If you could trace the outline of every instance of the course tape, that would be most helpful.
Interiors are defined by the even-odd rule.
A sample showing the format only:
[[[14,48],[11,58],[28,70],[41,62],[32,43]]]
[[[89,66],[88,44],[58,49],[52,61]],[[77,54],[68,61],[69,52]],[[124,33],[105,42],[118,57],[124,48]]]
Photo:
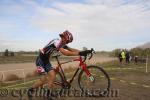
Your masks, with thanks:
[[[150,88],[150,86],[145,84],[139,84],[134,82],[130,82],[128,81],[122,80],[115,78],[110,77],[112,78],[109,79],[114,80],[118,80],[122,83],[124,83],[136,86],[141,86],[145,88]]]
[[[13,85],[7,86],[0,88],[0,89],[7,88],[17,87],[18,86],[27,84],[35,82],[37,80],[34,80],[26,82]]]
[[[145,68],[143,67],[137,67],[135,68],[103,68],[106,70],[134,70],[142,68]]]
[[[0,89],[7,88],[17,87],[21,85],[23,85],[35,82],[37,80],[34,80],[26,82],[13,85],[7,86],[0,88]],[[68,73],[65,74],[68,75],[73,74],[70,72]],[[75,79],[76,79],[76,78],[75,77]],[[21,86],[21,88],[22,88],[22,87]]]

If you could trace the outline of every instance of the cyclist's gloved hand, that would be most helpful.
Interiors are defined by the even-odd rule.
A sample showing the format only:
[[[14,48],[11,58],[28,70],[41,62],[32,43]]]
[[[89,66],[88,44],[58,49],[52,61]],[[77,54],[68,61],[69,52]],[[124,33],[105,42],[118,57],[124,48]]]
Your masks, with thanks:
[[[87,56],[90,52],[91,54],[91,50],[88,50],[84,51],[80,51],[79,54],[81,56]]]

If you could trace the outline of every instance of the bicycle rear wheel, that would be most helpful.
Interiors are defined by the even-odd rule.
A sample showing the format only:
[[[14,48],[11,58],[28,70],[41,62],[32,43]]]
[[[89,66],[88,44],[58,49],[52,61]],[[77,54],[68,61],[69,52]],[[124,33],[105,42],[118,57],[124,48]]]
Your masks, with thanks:
[[[94,66],[90,65],[92,66],[87,66],[88,69],[92,75],[91,79],[92,78],[91,80],[89,77],[90,76],[87,76],[85,72],[82,69],[81,72],[79,73],[78,82],[79,86],[83,93],[87,94],[85,95],[94,96],[106,96],[108,94],[110,87],[110,79],[108,75],[105,70],[100,67]]]

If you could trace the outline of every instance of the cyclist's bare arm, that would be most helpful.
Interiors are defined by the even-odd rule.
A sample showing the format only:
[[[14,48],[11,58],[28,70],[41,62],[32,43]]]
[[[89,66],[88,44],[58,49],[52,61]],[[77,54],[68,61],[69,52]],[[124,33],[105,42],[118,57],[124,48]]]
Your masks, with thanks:
[[[79,55],[79,51],[70,51],[66,49],[62,48],[59,49],[62,54],[69,56],[78,56]]]
[[[73,52],[80,52],[80,50],[74,48],[68,47],[69,50]]]

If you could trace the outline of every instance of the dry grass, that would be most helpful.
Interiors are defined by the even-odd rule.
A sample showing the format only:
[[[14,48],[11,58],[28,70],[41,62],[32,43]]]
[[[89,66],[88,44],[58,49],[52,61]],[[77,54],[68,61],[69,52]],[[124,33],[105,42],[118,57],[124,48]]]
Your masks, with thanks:
[[[33,74],[31,73],[27,73],[25,77],[25,78],[29,78],[33,77]]]
[[[12,56],[7,57],[3,56],[0,56],[0,64],[14,63],[19,63],[30,62],[34,62],[36,58],[36,56],[18,56],[10,57]]]
[[[21,79],[20,77],[14,74],[9,74],[5,79],[5,81],[15,81]]]

